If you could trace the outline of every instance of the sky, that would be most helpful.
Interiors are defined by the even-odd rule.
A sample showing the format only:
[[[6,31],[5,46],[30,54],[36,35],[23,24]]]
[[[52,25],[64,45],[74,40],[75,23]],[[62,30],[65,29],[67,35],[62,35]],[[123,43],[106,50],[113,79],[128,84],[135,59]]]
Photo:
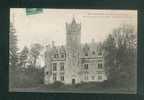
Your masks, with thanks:
[[[135,31],[137,34],[137,11],[135,10],[101,10],[79,9],[43,9],[43,12],[39,14],[31,15],[26,15],[26,12],[24,8],[11,8],[10,11],[10,22],[12,22],[16,30],[16,34],[18,38],[18,45],[19,49],[21,49],[25,46],[29,46],[34,43],[39,43],[43,45],[51,44],[53,40],[54,42],[55,40],[55,45],[65,45],[66,41],[66,30],[65,23],[71,23],[73,17],[75,18],[77,23],[81,23],[81,43],[89,43],[93,39],[97,42],[105,41],[103,40],[111,33],[113,29],[117,28],[121,25],[126,24],[130,24],[134,26],[135,27]]]

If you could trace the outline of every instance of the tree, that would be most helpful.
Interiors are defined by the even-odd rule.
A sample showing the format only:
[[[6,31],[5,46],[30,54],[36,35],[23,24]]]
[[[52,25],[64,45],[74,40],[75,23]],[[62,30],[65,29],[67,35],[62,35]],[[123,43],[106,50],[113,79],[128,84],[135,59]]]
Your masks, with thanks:
[[[105,67],[107,78],[108,76],[108,80],[112,80],[113,79],[113,75],[116,71],[117,67],[116,69],[116,58],[115,60],[116,56],[116,45],[114,39],[114,37],[110,34],[106,40],[105,42],[104,40],[104,50],[105,54],[104,55],[105,63],[104,63],[106,67]]]
[[[31,59],[29,54],[33,54],[33,57],[35,53],[36,53],[35,57],[36,55],[38,56],[40,51],[39,51],[41,47],[36,45],[31,47],[34,47],[30,49],[32,49],[32,51],[28,51],[30,50],[25,46],[19,54],[19,65],[18,63],[19,68],[16,72],[16,76],[14,78],[16,79],[16,83],[15,81],[14,87],[18,88],[33,87],[31,86],[42,84],[43,80],[43,68],[30,67],[27,65],[28,66],[24,66],[28,63],[30,63],[28,62],[34,59]],[[37,49],[37,53],[36,51]]]
[[[15,33],[15,30],[11,22],[10,27],[9,40],[9,62],[10,66],[16,66],[17,58],[17,49],[18,51],[17,44],[17,37]]]
[[[137,85],[135,84],[136,80],[136,61],[137,57],[136,52],[137,51],[136,48],[136,34],[135,34],[133,26],[129,25],[124,25],[114,31],[114,37],[117,39],[115,39],[117,47],[117,58],[116,58],[118,63],[117,66],[119,66],[119,76],[121,80],[118,81],[126,81],[127,86],[133,85]]]
[[[130,25],[124,25],[122,26],[117,28],[113,30],[112,34],[110,34],[104,43],[105,57],[104,56],[105,60],[106,71],[108,74],[108,79],[110,79],[112,83],[115,82],[122,86],[122,85],[129,86],[129,85],[134,83],[136,75],[136,34],[135,34],[133,29],[135,29]]]
[[[10,78],[9,76],[10,84],[9,83],[10,87],[14,87],[16,83],[16,79],[17,80],[16,78],[17,74],[16,76],[17,72],[17,59],[18,61],[17,54],[17,49],[18,51],[17,44],[17,37],[15,33],[15,30],[12,24],[13,23],[10,23],[10,27],[9,38],[9,74]]]
[[[32,66],[35,66],[36,68],[36,62],[39,56],[41,51],[43,48],[44,47],[40,44],[36,43],[37,44],[32,44],[31,46],[30,53],[33,60],[32,62]]]
[[[29,51],[27,47],[25,46],[21,52],[20,51],[20,55],[19,60],[20,60],[19,65],[25,67],[26,62],[27,64],[28,59],[28,55]]]

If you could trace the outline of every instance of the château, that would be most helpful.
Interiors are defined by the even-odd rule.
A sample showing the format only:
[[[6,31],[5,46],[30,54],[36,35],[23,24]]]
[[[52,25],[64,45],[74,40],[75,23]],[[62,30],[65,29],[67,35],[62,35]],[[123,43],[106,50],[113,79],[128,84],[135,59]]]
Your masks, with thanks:
[[[66,45],[64,46],[55,46],[53,42],[52,45],[53,46],[47,45],[47,46],[45,54],[45,63],[46,65],[44,69],[44,83],[47,84],[51,84],[57,81],[59,81],[65,84],[76,84],[84,82],[102,82],[107,79],[104,66],[104,56],[103,58],[104,53],[102,49],[100,44],[96,43],[93,39],[91,43],[87,43],[83,44],[81,42],[81,23],[76,22],[75,18],[73,16],[72,22],[68,23],[65,24],[66,30]]]

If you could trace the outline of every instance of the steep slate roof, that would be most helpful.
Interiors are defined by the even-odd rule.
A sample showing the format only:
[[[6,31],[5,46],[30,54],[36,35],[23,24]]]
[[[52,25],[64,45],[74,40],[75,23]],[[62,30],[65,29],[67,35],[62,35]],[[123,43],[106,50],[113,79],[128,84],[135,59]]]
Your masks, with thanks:
[[[97,43],[88,43],[90,44],[86,43],[85,44],[81,44],[80,49],[80,58],[96,58],[99,51],[101,51],[101,45]],[[66,46],[62,46],[64,45],[60,46],[55,46],[49,49],[52,49],[50,51],[52,52],[50,52],[53,58],[56,54],[58,54],[59,58],[58,56],[57,59],[60,58],[60,57],[63,53],[65,57],[66,55]],[[85,55],[87,52],[88,55],[87,56]]]

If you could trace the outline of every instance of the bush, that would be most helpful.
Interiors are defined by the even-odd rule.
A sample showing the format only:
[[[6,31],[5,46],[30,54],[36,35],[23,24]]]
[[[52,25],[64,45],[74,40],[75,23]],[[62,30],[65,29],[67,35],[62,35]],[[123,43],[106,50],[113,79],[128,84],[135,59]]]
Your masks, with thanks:
[[[40,84],[43,84],[43,76],[44,72],[43,74],[43,68],[40,69],[32,67],[30,68],[20,68],[16,71],[13,73],[12,72],[12,76],[15,72],[16,74],[13,78],[13,80],[10,80],[10,83],[14,83],[14,84],[9,87],[12,88],[21,88],[34,87]],[[14,81],[15,79],[15,82]]]
[[[53,88],[59,88],[63,86],[64,84],[63,83],[59,81],[55,81],[52,85]]]
[[[75,88],[88,89],[102,88],[103,88],[103,82],[91,82],[85,83],[87,82],[83,82],[78,84],[77,85],[76,83]]]

